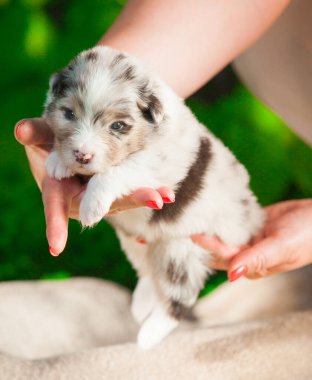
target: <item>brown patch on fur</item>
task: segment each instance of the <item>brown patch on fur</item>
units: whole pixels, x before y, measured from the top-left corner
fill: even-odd
[[[126,124],[124,124],[123,128],[120,130],[115,132],[119,132],[117,133],[125,135],[129,134],[132,128],[132,125]]]
[[[55,134],[55,139],[59,141],[60,142],[62,142],[66,140],[71,136],[72,132],[72,131],[65,129],[63,130],[62,129],[58,130]]]
[[[82,100],[81,101],[80,97],[75,97],[73,102],[74,104],[75,109],[77,109],[78,108],[80,113],[83,114],[85,110],[84,104]]]
[[[248,198],[244,198],[239,201],[241,204],[243,208],[243,214],[244,222],[248,221],[250,217],[250,200]]]
[[[129,113],[117,110],[115,110],[109,111],[109,110],[105,112],[105,117],[107,120],[116,121],[121,121],[125,119],[133,121],[135,120],[129,115]]]
[[[104,111],[100,111],[96,112],[93,118],[93,124],[95,124],[99,119],[103,117]]]
[[[146,105],[142,105],[138,102],[138,106],[141,112],[144,119],[151,123],[155,123],[156,121],[157,115],[161,113],[162,111],[162,106],[159,100],[155,95],[151,94],[146,99],[145,97]]]
[[[107,109],[98,111],[94,114],[93,121],[94,123],[99,120],[101,120],[103,124],[109,125],[117,121],[121,121],[127,124],[131,124],[134,120],[130,114],[125,109],[124,111],[119,109],[119,110],[113,107],[111,109]]]
[[[122,124],[124,124],[122,128],[119,130],[115,130],[111,128],[109,132],[112,135],[118,138],[119,139],[121,139],[121,136],[119,135],[128,135],[130,132],[133,126],[125,123]],[[128,143],[125,145],[129,148],[130,147],[130,143]]]
[[[163,110],[163,109],[162,105],[160,101],[153,93],[149,88],[148,83],[149,82],[145,82],[138,87],[138,93],[140,101],[137,103],[138,107],[140,110],[144,119],[151,123],[155,123],[157,119],[157,116],[161,114]]]
[[[52,86],[51,90],[53,95],[56,97],[61,98],[59,97],[64,97],[67,89],[71,86],[71,84],[68,77],[66,69],[65,69],[60,72],[56,74],[54,74],[52,81]]]
[[[91,50],[90,52],[89,50],[88,54],[87,52],[85,56],[86,60],[91,61],[96,61],[98,57],[98,54],[95,52]]]
[[[99,119],[101,119],[103,123],[109,126],[113,123],[118,121],[124,124],[123,128],[119,130],[110,130],[109,133],[114,136],[120,139],[120,135],[128,135],[130,132],[132,128],[132,124],[134,120],[131,115],[130,116],[128,112],[114,109],[109,110],[109,109],[104,112],[105,111],[100,111],[96,113],[94,118],[94,122],[98,120]]]
[[[46,115],[50,115],[51,114],[56,110],[56,106],[55,102],[51,101],[53,102],[51,102],[46,106],[46,110],[45,111]]]
[[[142,84],[142,81],[138,88],[138,94],[140,98],[141,98],[144,102],[147,95],[150,91],[148,89],[148,81],[144,81]]]
[[[120,63],[122,60],[126,58],[127,57],[123,54],[121,53],[116,56],[114,58],[110,64],[110,68],[112,68],[116,65]]]
[[[247,206],[249,206],[250,201],[248,200],[250,199],[241,199],[241,201],[242,205],[246,207]]]
[[[146,140],[146,125],[135,124],[135,128],[131,128],[132,132],[131,137],[127,138],[127,142],[126,145],[121,131],[114,131],[109,128],[109,134],[111,137],[108,143],[108,145],[110,148],[108,153],[109,159],[112,162],[113,166],[115,162],[120,162],[121,159],[124,159],[130,155],[135,153],[143,148]],[[119,120],[117,119],[110,121],[112,122]]]
[[[80,82],[75,83],[74,87],[76,87],[74,88],[82,93],[86,91],[86,84],[82,81],[78,81]]]
[[[173,261],[171,260],[167,268],[166,272],[169,282],[170,282],[175,285],[183,285],[187,282],[188,278],[188,276],[187,271],[183,267],[182,265],[178,265]]]
[[[77,63],[77,58],[73,58],[75,59],[71,60],[67,67],[68,67],[68,70],[72,71],[74,70]]]
[[[209,163],[212,157],[211,144],[207,138],[201,138],[200,145],[195,162],[191,166],[186,176],[178,185],[175,198],[175,202],[170,204],[165,204],[161,210],[154,211],[150,220],[151,223],[163,221],[168,222],[174,222],[181,215],[183,211],[196,197],[201,191],[203,184],[203,178]]]
[[[174,300],[171,300],[170,303],[169,312],[171,316],[179,320],[180,319],[185,315],[187,314],[188,310],[188,308],[178,301]]]
[[[116,79],[118,80],[129,81],[134,79],[135,77],[135,68],[133,66],[129,66],[119,75],[118,75]]]

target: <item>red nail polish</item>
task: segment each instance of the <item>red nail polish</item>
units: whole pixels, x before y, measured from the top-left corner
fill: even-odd
[[[14,131],[15,135],[15,136],[18,140],[20,137],[20,131],[19,131],[21,126],[25,123],[25,120],[21,120],[23,121],[18,122],[15,127]]]
[[[173,203],[174,201],[175,200],[171,200],[169,197],[162,197],[163,202],[166,203]]]
[[[55,252],[53,248],[50,246],[49,245],[49,250],[52,256],[58,256],[59,254]]]
[[[136,241],[141,244],[146,244],[146,240],[145,240],[142,238],[137,238]]]
[[[241,277],[245,275],[247,272],[247,267],[245,266],[239,266],[239,267],[231,271],[228,275],[229,280],[232,282],[236,281],[237,280]]]
[[[160,208],[155,201],[146,201],[145,203],[147,204],[145,205],[153,209],[160,209]]]

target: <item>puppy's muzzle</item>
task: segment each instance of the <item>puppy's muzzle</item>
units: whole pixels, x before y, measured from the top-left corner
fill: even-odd
[[[77,162],[84,165],[90,163],[93,157],[93,154],[89,153],[85,153],[81,152],[78,150],[74,150],[74,155]]]

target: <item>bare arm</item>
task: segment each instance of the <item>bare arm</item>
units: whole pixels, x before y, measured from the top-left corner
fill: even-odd
[[[225,0],[130,0],[111,28],[101,39],[100,43],[128,52],[141,58],[157,71],[166,82],[182,97],[186,97],[194,92],[260,37],[288,5],[289,0],[237,0],[233,1]]]

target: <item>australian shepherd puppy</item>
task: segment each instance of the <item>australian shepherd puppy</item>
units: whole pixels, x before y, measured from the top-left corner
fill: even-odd
[[[90,176],[80,207],[80,219],[83,226],[93,226],[106,216],[113,201],[141,187],[159,188],[166,185],[175,191],[175,202],[164,206],[161,210],[142,208],[125,211],[106,218],[115,227],[123,249],[140,277],[133,296],[132,311],[135,318],[141,326],[138,336],[138,345],[143,348],[149,348],[159,342],[176,327],[185,310],[194,304],[209,273],[209,253],[191,241],[190,235],[200,233],[217,236],[223,241],[232,245],[245,245],[263,224],[263,212],[249,187],[249,177],[247,172],[234,156],[206,127],[199,123],[188,107],[172,90],[138,60],[124,53],[103,46],[82,52],[65,68],[51,78],[44,116],[56,136],[54,149],[47,158],[46,166],[49,176],[60,179],[78,174]],[[144,245],[137,242],[138,238],[147,241]]]

